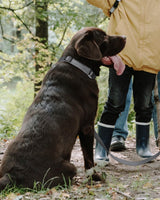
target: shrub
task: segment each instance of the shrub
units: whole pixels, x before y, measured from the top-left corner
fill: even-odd
[[[0,93],[1,97],[0,102],[0,137],[11,137],[15,135],[19,130],[23,120],[23,118],[25,114],[27,109],[33,100],[33,83],[31,82],[22,81],[17,83],[15,89],[12,89],[12,90],[5,86],[4,87],[0,89]]]

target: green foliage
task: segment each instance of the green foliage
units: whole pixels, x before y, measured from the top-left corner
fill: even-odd
[[[109,72],[108,68],[104,67],[101,67],[100,75],[97,79],[99,90],[99,94],[98,109],[97,113],[96,122],[100,120],[100,117],[104,108],[105,103],[107,99],[108,89],[108,79],[109,73],[107,72]]]
[[[135,128],[135,113],[134,108],[133,97],[132,99],[132,103],[131,101],[130,109],[128,117],[128,128],[131,134],[135,135],[135,131],[136,133]]]
[[[27,109],[33,100],[33,90],[32,84],[31,82],[21,81],[22,82],[18,82],[15,89],[9,90],[5,85],[0,91],[0,96],[1,94],[0,103],[0,137],[6,138],[14,136],[19,131],[22,121]]]

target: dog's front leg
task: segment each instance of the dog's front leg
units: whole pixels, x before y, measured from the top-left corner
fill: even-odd
[[[79,134],[80,142],[83,153],[84,160],[85,170],[89,171],[89,176],[92,177],[93,180],[98,181],[102,180],[102,178],[98,175],[94,169],[90,169],[93,167],[94,167],[93,152],[94,135],[94,126],[88,126],[84,128],[83,129]]]
[[[86,126],[88,127],[84,127],[79,134],[80,142],[83,153],[84,161],[84,165],[86,170],[92,168],[94,166],[93,155],[93,150],[94,134],[94,128],[91,126]]]

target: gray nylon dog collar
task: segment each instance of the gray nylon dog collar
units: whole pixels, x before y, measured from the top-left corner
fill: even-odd
[[[95,79],[96,77],[95,73],[88,67],[77,60],[71,57],[71,56],[67,56],[65,57],[61,57],[59,61],[60,62],[64,61],[65,62],[69,63],[74,66],[81,70],[82,71],[91,79]]]

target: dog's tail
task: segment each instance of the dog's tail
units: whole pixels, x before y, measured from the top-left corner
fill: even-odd
[[[1,192],[4,188],[5,190],[5,187],[11,183],[11,181],[8,174],[3,174],[5,175],[1,177],[0,180],[0,190]]]

